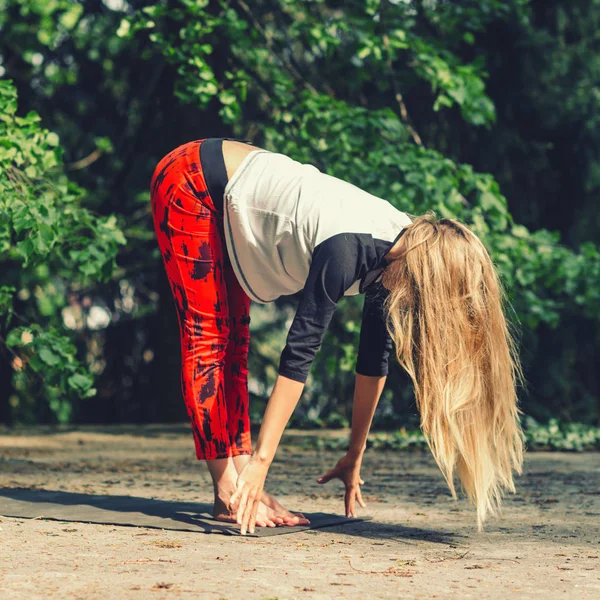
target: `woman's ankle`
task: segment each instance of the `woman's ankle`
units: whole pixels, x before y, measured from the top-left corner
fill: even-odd
[[[207,465],[212,478],[215,497],[227,501],[234,492],[236,488],[238,474],[231,457],[225,459],[207,460]]]
[[[238,474],[243,470],[251,458],[251,454],[242,454],[231,457],[236,470]]]
[[[214,509],[218,509],[219,511],[228,510],[230,505],[229,500],[221,497],[215,494],[214,503],[213,502]]]
[[[236,487],[235,482],[219,482],[218,484],[214,482],[214,496],[224,502],[228,502],[231,497],[235,491]]]

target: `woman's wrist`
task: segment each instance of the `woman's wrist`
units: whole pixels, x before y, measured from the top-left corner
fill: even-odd
[[[366,449],[366,443],[358,444],[353,444],[351,441],[347,454],[348,456],[354,459],[361,459]]]
[[[257,447],[252,456],[253,459],[258,463],[267,467],[270,466],[274,458],[274,453],[262,448]]]
[[[253,457],[256,462],[268,468],[274,459],[275,453],[286,425],[293,411],[297,404],[305,384],[287,378],[280,375],[277,379],[266,408]]]

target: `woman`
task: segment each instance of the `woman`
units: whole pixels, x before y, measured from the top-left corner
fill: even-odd
[[[242,535],[258,526],[295,525],[308,522],[302,515],[290,513],[262,489],[285,426],[299,400],[311,363],[341,297],[365,292],[365,298],[357,362],[351,438],[348,452],[319,483],[338,477],[345,483],[346,515],[355,515],[355,501],[362,506],[360,468],[371,421],[387,376],[388,356],[394,341],[397,358],[413,379],[423,432],[455,498],[454,474],[475,506],[480,530],[487,515],[497,511],[504,488],[514,491],[513,470],[521,472],[523,446],[515,389],[520,370],[502,309],[502,294],[492,262],[479,239],[461,223],[428,215],[411,219],[388,202],[286,156],[231,139],[211,138],[182,145],[163,158],[156,168],[150,187],[156,235],[177,307],[182,351],[182,390],[192,424],[197,457],[206,461],[214,482],[215,518],[240,523]],[[303,294],[281,355],[278,377],[268,403],[254,453],[251,448],[247,390],[250,299],[263,303],[302,290]]]

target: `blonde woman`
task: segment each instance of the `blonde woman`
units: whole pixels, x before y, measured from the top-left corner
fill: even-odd
[[[197,457],[206,461],[214,482],[214,518],[240,523],[242,535],[258,526],[296,525],[308,522],[302,515],[289,512],[262,488],[287,422],[299,401],[311,364],[341,297],[364,292],[365,298],[357,362],[350,447],[332,471],[317,480],[324,483],[335,477],[345,482],[345,513],[354,517],[356,503],[362,506],[360,469],[369,428],[386,379],[389,354],[394,346],[396,357],[412,378],[424,434],[454,497],[456,475],[476,509],[479,529],[488,515],[497,512],[504,489],[514,491],[513,471],[521,472],[523,448],[515,388],[521,370],[502,310],[502,293],[492,261],[479,239],[461,223],[428,215],[412,218],[387,202],[311,166],[237,140],[210,138],[183,144],[164,157],[157,166],[150,186],[156,235],[178,312],[182,355],[182,391],[192,425]],[[277,379],[268,403],[254,451],[251,444],[247,386],[250,300],[265,303],[302,290],[302,296],[281,357]]]

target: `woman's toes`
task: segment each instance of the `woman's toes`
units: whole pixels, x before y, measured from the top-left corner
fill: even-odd
[[[295,518],[297,519],[296,524],[297,525],[309,525],[310,523],[310,521],[306,518],[303,516],[296,516]]]
[[[264,525],[261,526],[270,527],[275,527],[276,525],[271,518],[267,517],[265,517],[264,520]],[[257,524],[258,526],[258,522],[257,520]]]
[[[289,526],[297,525],[298,524],[300,520],[299,518],[295,516],[290,516],[292,517],[287,517],[285,520],[285,524]]]

